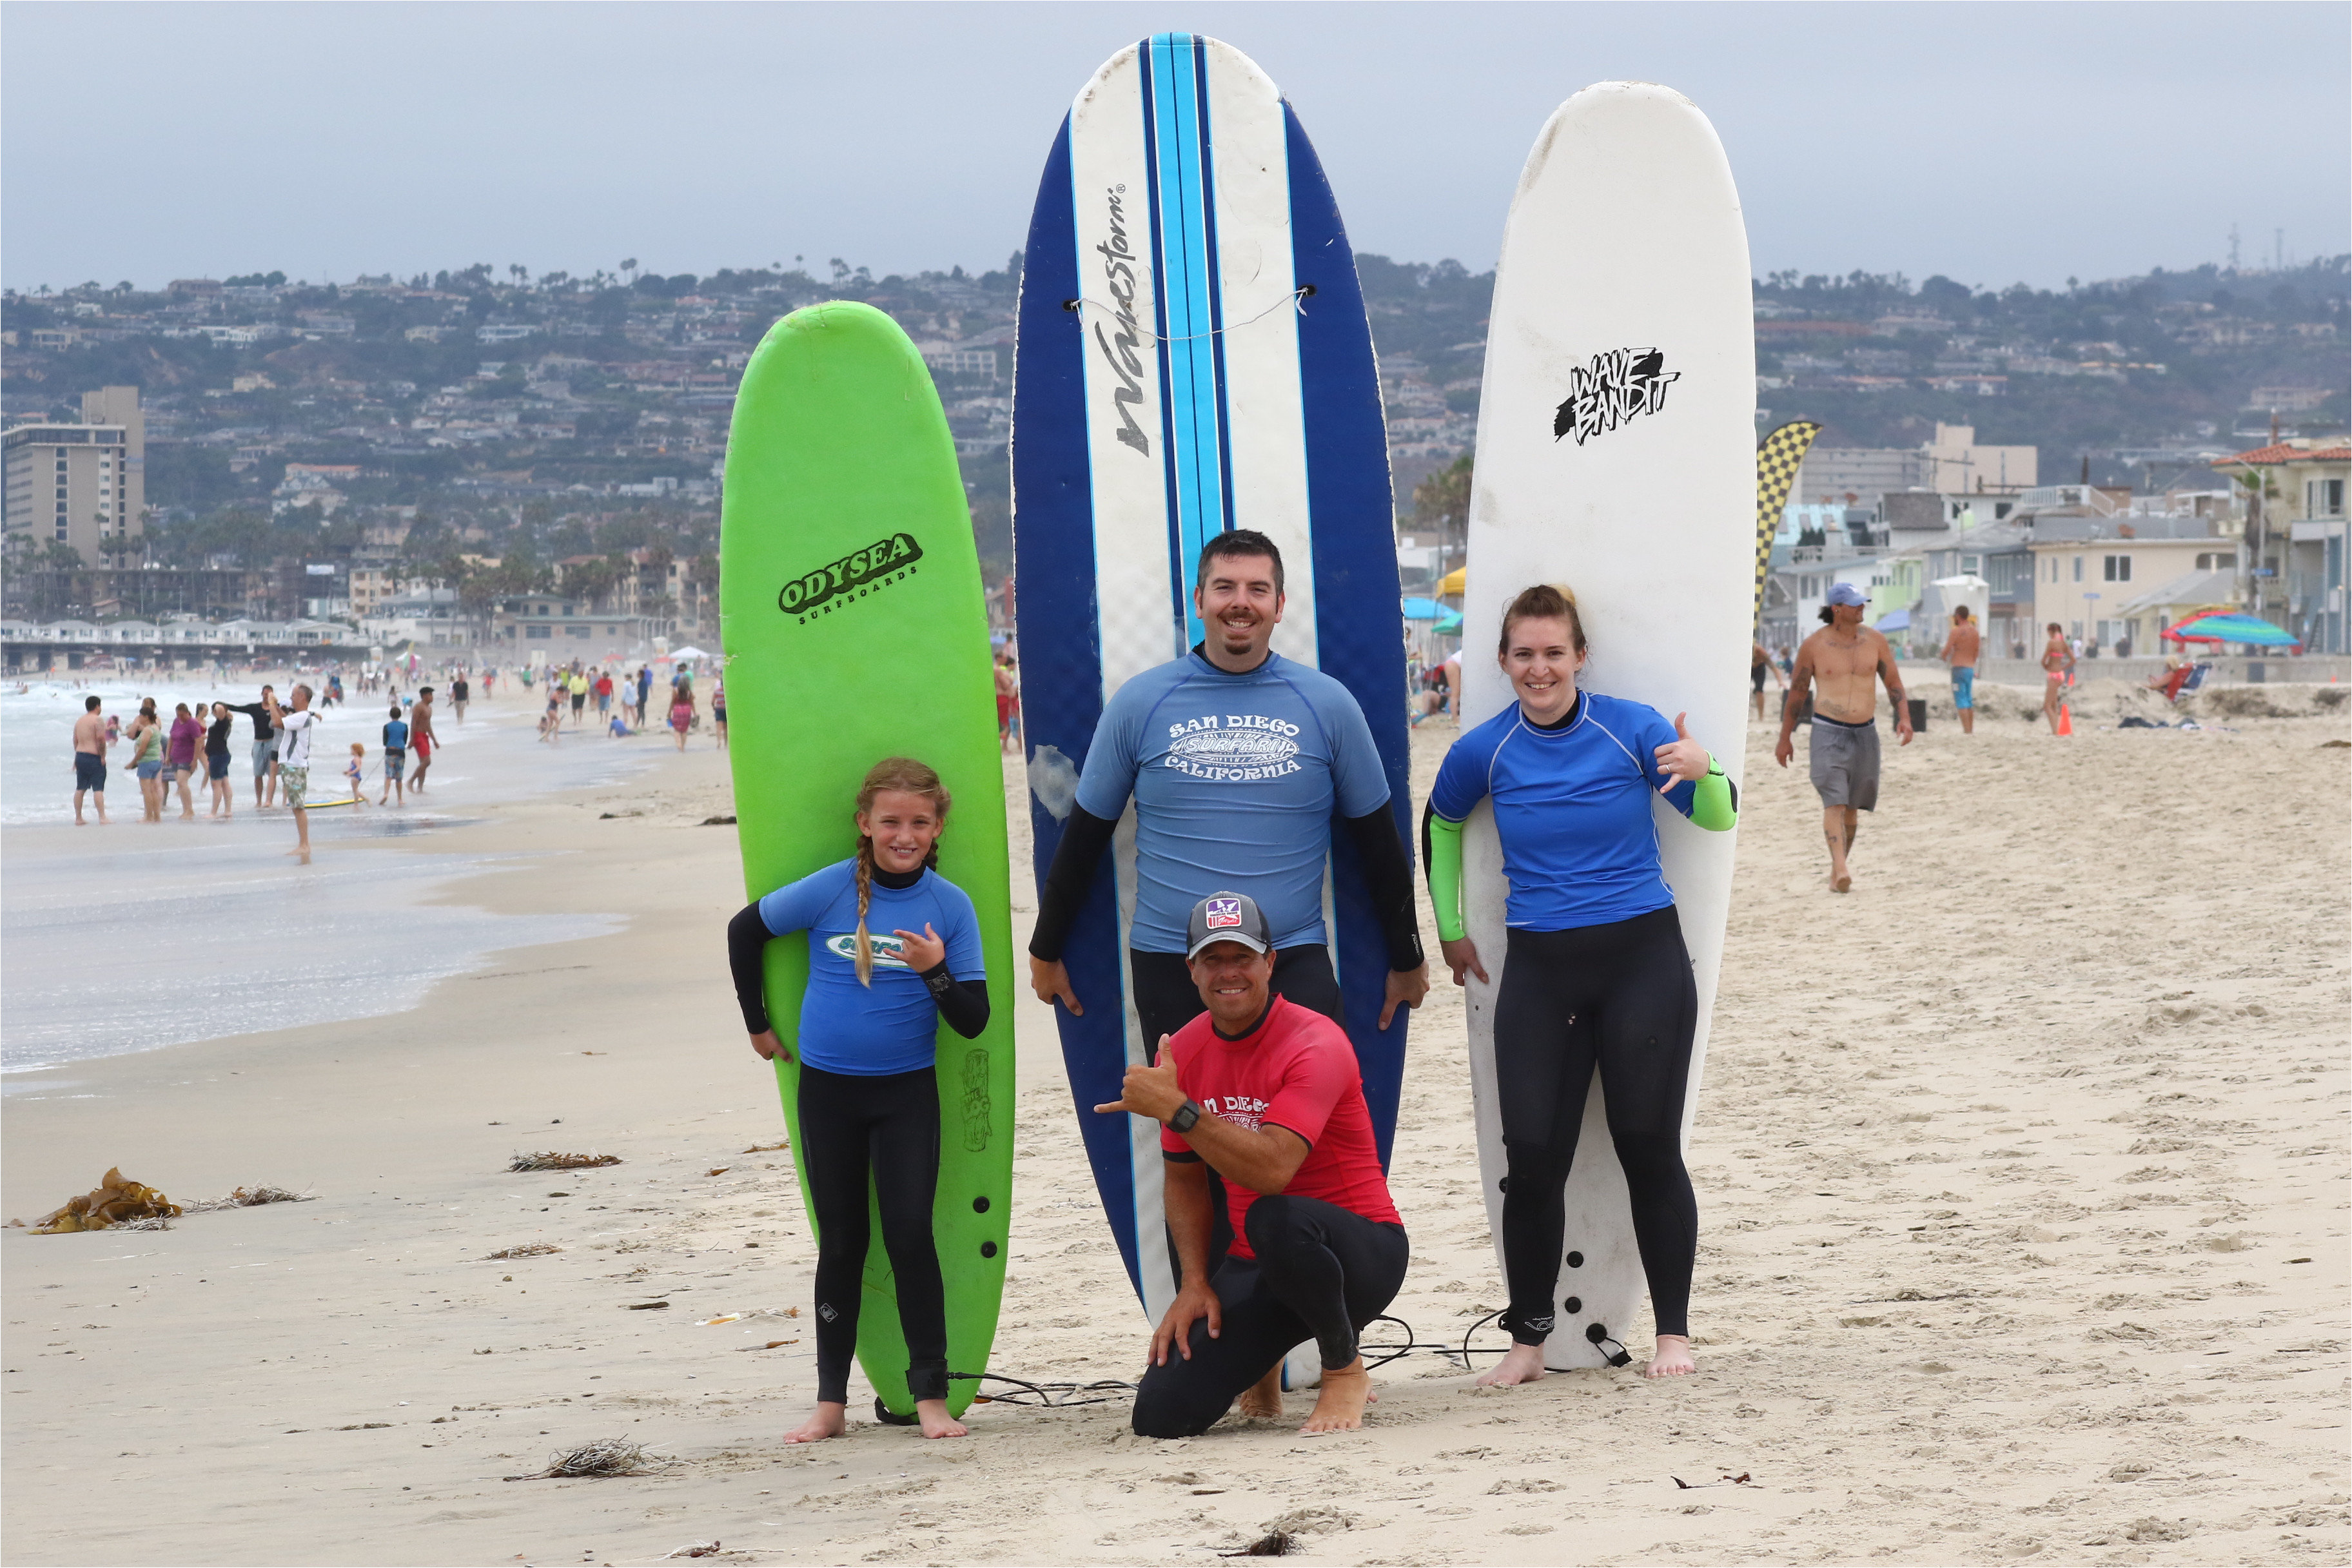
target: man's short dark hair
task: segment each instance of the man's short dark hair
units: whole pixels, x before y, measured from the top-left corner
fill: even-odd
[[[86,711],[95,711],[101,706],[101,700],[97,694],[86,697],[85,705]]]
[[[1266,557],[1273,562],[1275,584],[1278,596],[1285,596],[1285,573],[1279,549],[1269,537],[1255,530],[1232,530],[1215,535],[1204,542],[1198,560],[1195,588],[1197,593],[1204,587],[1213,559]]]
[[[1958,620],[1965,620],[1972,618],[1971,611],[1969,605],[1964,604],[1956,607],[1954,611],[1954,618]]]

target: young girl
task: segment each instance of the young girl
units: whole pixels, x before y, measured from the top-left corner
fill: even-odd
[[[1488,977],[1460,914],[1463,824],[1481,798],[1491,796],[1507,882],[1507,963],[1494,1005],[1494,1056],[1507,1164],[1501,1226],[1509,1305],[1501,1321],[1514,1346],[1480,1384],[1512,1384],[1544,1376],[1543,1346],[1556,1326],[1551,1292],[1563,1258],[1564,1194],[1596,1065],[1605,1093],[1608,1129],[1629,1189],[1632,1223],[1652,1296],[1657,1335],[1649,1376],[1693,1373],[1686,1313],[1696,1257],[1696,1205],[1679,1142],[1697,1014],[1695,986],[1671,889],[1664,879],[1651,801],[1657,795],[1702,829],[1726,831],[1736,823],[1736,793],[1723,770],[1681,724],[1638,702],[1577,690],[1588,647],[1572,597],[1541,584],[1521,593],[1506,611],[1497,658],[1518,701],[1461,736],[1441,763],[1425,819],[1431,892],[1444,955],[1457,985]]]
[[[784,1440],[797,1444],[842,1435],[869,1236],[869,1172],[910,1361],[907,1378],[925,1437],[961,1436],[967,1429],[949,1415],[943,1284],[930,1223],[940,1165],[940,1108],[934,1066],[940,1019],[966,1039],[979,1036],[990,1016],[985,969],[972,900],[933,869],[950,796],[933,770],[910,758],[887,758],[867,773],[856,800],[857,854],[772,892],[741,910],[728,927],[730,965],[747,1033],[762,1058],[793,1060],[769,1023],[762,981],[762,950],[771,938],[806,930],[811,964],[800,1016],[798,1108],[802,1162],[820,1237],[816,1279],[817,1410]]]
[[[672,702],[669,713],[669,722],[677,736],[679,752],[683,752],[686,749],[688,735],[695,716],[695,702],[690,677],[681,676],[674,683]]]
[[[351,754],[343,773],[355,806],[363,806],[363,767],[364,747],[362,742],[352,742],[350,749]]]

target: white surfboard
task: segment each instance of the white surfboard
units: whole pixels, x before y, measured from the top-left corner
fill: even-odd
[[[1601,83],[1574,95],[1547,122],[1526,163],[1507,223],[1490,320],[1469,523],[1464,639],[1465,727],[1487,719],[1516,699],[1493,658],[1502,611],[1519,590],[1539,581],[1572,588],[1591,652],[1580,686],[1679,714],[1738,781],[1744,741],[1754,553],[1755,395],[1751,286],[1742,213],[1725,153],[1707,119],[1680,93],[1650,83]],[[1548,1365],[1600,1366],[1618,1354],[1646,1289],[1596,1075],[1566,1192],[1569,1219]],[[1484,1191],[1499,1252],[1504,1156],[1493,1059],[1493,1006],[1506,953],[1505,887],[1491,810],[1482,803],[1465,831],[1465,921],[1495,985],[1471,982],[1467,1011]],[[1736,834],[1698,831],[1661,801],[1660,844],[1697,982],[1698,1024],[1682,1130],[1687,1150],[1727,919]]]

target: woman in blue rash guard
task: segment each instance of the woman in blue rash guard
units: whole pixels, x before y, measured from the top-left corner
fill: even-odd
[[[967,1430],[949,1415],[944,1287],[931,1222],[940,1165],[940,1115],[934,1062],[940,1021],[967,1039],[984,1030],[991,1011],[978,925],[971,897],[935,870],[950,796],[935,772],[917,760],[887,758],[868,772],[856,800],[857,854],[766,895],[737,914],[728,930],[730,968],[751,1044],[762,1058],[793,1058],[770,1025],[762,975],[764,945],[772,938],[806,930],[811,959],[798,1035],[801,1161],[820,1236],[815,1279],[816,1413],[783,1438],[794,1444],[842,1436],[869,1238],[869,1182],[892,1273],[919,1422],[925,1438],[961,1436]]]
[[[1461,826],[1480,799],[1491,796],[1507,882],[1507,963],[1495,1006],[1495,1057],[1507,1167],[1502,1222],[1512,1350],[1480,1383],[1508,1385],[1544,1376],[1542,1346],[1555,1326],[1551,1299],[1566,1229],[1563,1195],[1595,1067],[1601,1076],[1612,1138],[1628,1183],[1633,1227],[1653,1300],[1658,1338],[1649,1376],[1692,1373],[1686,1315],[1696,1253],[1696,1202],[1681,1154],[1680,1130],[1696,1019],[1695,986],[1670,889],[1663,878],[1651,798],[1658,794],[1699,828],[1726,831],[1737,821],[1737,792],[1724,771],[1682,725],[1643,704],[1576,689],[1588,650],[1572,595],[1541,584],[1519,594],[1504,616],[1498,659],[1518,701],[1458,738],[1442,763],[1424,818],[1424,855],[1444,953],[1456,981],[1488,978],[1461,918]]]

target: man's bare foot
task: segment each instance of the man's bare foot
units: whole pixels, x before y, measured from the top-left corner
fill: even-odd
[[[1370,1378],[1360,1355],[1346,1369],[1324,1369],[1317,1404],[1300,1430],[1304,1435],[1360,1428],[1370,1389]]]
[[[1842,868],[1834,868],[1831,875],[1831,886],[1833,892],[1843,893],[1850,891],[1853,884],[1851,872]]]
[[[782,1440],[789,1444],[807,1443],[840,1436],[845,1430],[845,1405],[839,1403],[820,1401],[812,1416],[800,1426],[786,1433]]]
[[[1542,1346],[1515,1343],[1500,1363],[1476,1380],[1478,1384],[1488,1386],[1510,1386],[1539,1380],[1547,1375]]]
[[[1643,1375],[1654,1378],[1693,1374],[1698,1370],[1691,1351],[1690,1342],[1685,1336],[1662,1335],[1656,1336],[1654,1354]]]
[[[1239,1396],[1237,1408],[1240,1415],[1246,1419],[1280,1419],[1284,1413],[1281,1384],[1282,1365],[1278,1363],[1260,1380]]]
[[[917,1402],[917,1415],[922,1436],[931,1439],[968,1436],[968,1429],[949,1414],[944,1400],[921,1400]]]

